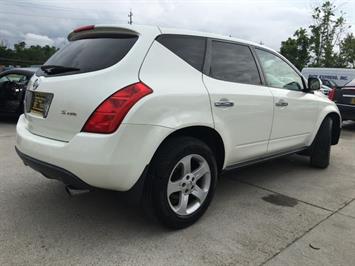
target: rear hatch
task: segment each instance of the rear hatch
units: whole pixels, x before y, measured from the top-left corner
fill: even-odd
[[[28,121],[28,130],[35,134],[49,138],[68,142],[73,136],[81,131],[85,123],[101,102],[120,89],[138,81],[138,72],[145,55],[158,32],[157,28],[142,29],[142,27],[89,26],[74,31],[68,37],[69,42],[46,62],[30,81],[25,99],[25,115]]]

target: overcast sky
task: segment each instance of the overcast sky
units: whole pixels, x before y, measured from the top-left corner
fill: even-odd
[[[323,0],[249,0],[219,1],[177,0],[173,1],[167,0],[124,1],[116,0],[59,0],[55,1],[45,0],[0,0],[0,40],[5,40],[9,46],[20,41],[25,41],[28,45],[37,44],[42,45],[46,44],[60,46],[65,40],[68,33],[73,29],[81,25],[115,23],[127,23],[129,11],[132,7],[134,24],[143,24],[156,25],[205,31],[222,34],[258,42],[262,41],[266,45],[278,50],[281,42],[291,36],[297,28],[308,26],[311,22],[311,9]],[[345,11],[348,25],[352,25],[351,31],[355,33],[355,0],[332,0],[340,9]]]

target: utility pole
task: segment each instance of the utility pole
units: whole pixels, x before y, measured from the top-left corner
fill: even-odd
[[[129,19],[128,24],[132,25],[133,21],[132,17],[133,18],[132,8],[131,10],[130,8],[130,11],[128,15]]]

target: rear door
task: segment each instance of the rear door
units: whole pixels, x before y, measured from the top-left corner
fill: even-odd
[[[267,150],[267,146],[271,129],[273,110],[273,98],[270,90],[266,87],[262,86],[262,82],[255,59],[249,46],[241,44],[216,40],[209,40],[206,62],[207,68],[204,70],[203,81],[210,95],[211,105],[215,126],[217,130],[223,134],[227,153],[226,162],[227,166],[247,160],[263,156]]]
[[[269,51],[259,49],[255,49],[264,73],[265,78],[274,98],[274,114],[273,125],[268,150],[269,154],[282,152],[304,147],[307,141],[314,129],[319,112],[319,105],[318,96],[312,93],[307,93],[303,91],[304,87],[304,83],[302,77],[298,72],[279,56]]]

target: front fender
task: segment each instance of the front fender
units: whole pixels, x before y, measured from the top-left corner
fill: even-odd
[[[325,118],[330,115],[337,118],[338,122],[334,123],[333,126],[333,132],[335,132],[335,135],[333,136],[332,143],[334,145],[338,143],[338,139],[339,139],[342,121],[340,113],[335,103],[331,103],[333,104],[329,104],[321,106],[321,110],[320,111],[316,122],[314,128],[313,132],[310,137],[307,143],[307,146],[310,146],[313,142],[322,123]]]

